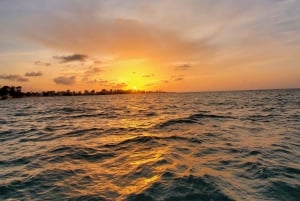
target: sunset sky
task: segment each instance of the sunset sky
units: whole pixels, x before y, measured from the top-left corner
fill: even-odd
[[[300,0],[294,0],[131,0],[5,0],[0,0],[0,85],[22,85],[24,91],[60,90],[109,89],[132,89],[178,91],[200,91],[223,90],[290,88],[300,87]]]

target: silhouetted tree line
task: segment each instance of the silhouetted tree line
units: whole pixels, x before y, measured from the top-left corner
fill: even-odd
[[[4,99],[12,98],[29,97],[34,97],[47,96],[45,97],[54,96],[77,96],[98,95],[103,95],[124,94],[133,94],[154,93],[164,93],[161,91],[155,91],[135,90],[129,90],[111,89],[110,90],[104,89],[100,90],[102,91],[88,90],[83,91],[85,92],[77,91],[79,92],[69,90],[63,91],[53,91],[33,92],[22,92],[22,87],[20,86],[14,87],[16,86],[10,86],[12,87],[6,86],[2,86],[0,92],[0,96]]]
[[[4,86],[2,87],[1,87],[0,91],[0,95],[2,99],[13,98],[19,98],[25,95],[21,92],[22,88],[21,86],[14,87],[16,86]]]

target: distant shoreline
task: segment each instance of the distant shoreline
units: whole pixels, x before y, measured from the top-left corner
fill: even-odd
[[[7,86],[3,86],[0,90],[0,94],[1,100],[3,100],[15,98],[36,97],[51,97],[72,96],[87,96],[104,95],[108,95],[129,94],[143,94],[164,93],[168,93],[163,91],[158,90],[156,91],[136,90],[119,90],[121,89],[116,90],[110,89],[111,90],[102,89],[101,91],[89,90],[91,91],[85,90],[84,92],[78,91],[73,91],[69,90],[63,91],[53,91],[33,92],[23,92],[21,91],[22,87],[20,86],[17,87],[13,86],[11,87]]]
[[[268,91],[285,90],[300,90],[300,88],[271,88],[269,89],[248,89],[232,90],[219,90],[203,91],[192,91],[176,92],[168,92],[171,93],[218,93],[225,92],[223,93],[228,92],[242,92],[259,91]]]
[[[169,92],[158,90],[154,91],[138,90],[124,90],[118,89],[114,90],[110,89],[111,90],[102,89],[101,91],[89,90],[91,91],[85,90],[84,92],[78,91],[73,91],[69,90],[63,91],[55,91],[29,92],[22,92],[20,86],[16,87],[12,86],[13,87],[3,86],[0,90],[0,100],[4,100],[17,98],[36,97],[54,97],[77,96],[98,96],[109,95],[132,94],[147,94],[170,93],[176,93],[180,94],[197,93],[223,93],[242,92],[265,91],[289,90],[300,90],[300,88],[293,88],[271,89],[253,89],[241,90],[237,90],[203,91],[193,91],[179,92],[167,91]]]

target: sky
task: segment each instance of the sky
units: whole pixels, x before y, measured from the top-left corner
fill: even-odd
[[[152,0],[84,0],[0,0],[0,85],[21,86],[24,91],[70,90],[74,91],[110,89],[132,89],[174,91],[178,92],[288,88],[300,88],[300,0]]]

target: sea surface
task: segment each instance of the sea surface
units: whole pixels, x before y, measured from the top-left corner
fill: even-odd
[[[300,89],[286,90],[245,91],[227,92],[143,94],[96,96],[24,98],[0,101],[0,200],[87,200],[130,201],[139,200],[143,201],[160,200],[172,201],[199,200],[300,200]]]

